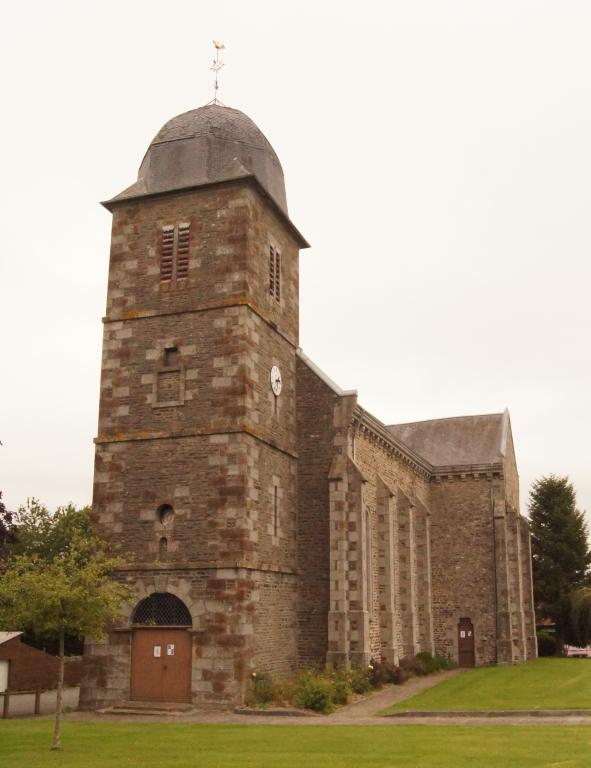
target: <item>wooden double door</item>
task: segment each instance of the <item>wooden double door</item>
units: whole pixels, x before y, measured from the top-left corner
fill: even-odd
[[[191,701],[191,635],[187,629],[160,627],[134,629],[133,634],[131,660],[131,698],[135,700],[180,702]]]
[[[470,618],[460,618],[458,625],[458,663],[460,667],[475,667],[475,651],[474,628]]]

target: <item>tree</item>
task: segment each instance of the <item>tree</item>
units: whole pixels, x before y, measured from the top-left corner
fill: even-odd
[[[76,535],[83,539],[92,537],[90,514],[90,507],[76,508],[72,504],[58,508],[53,514],[35,498],[31,498],[11,516],[12,529],[12,538],[7,548],[8,554],[15,555],[19,554],[38,555],[41,559],[50,562],[61,553],[66,551]]]
[[[579,646],[586,646],[591,640],[591,588],[587,586],[575,589],[571,595],[570,627],[574,643]]]
[[[534,482],[530,491],[529,508],[531,525],[534,591],[536,609],[541,616],[551,618],[555,623],[559,648],[573,638],[570,618],[571,604],[571,593],[586,584],[591,556],[588,541],[588,534],[583,512],[577,511],[575,490],[567,478],[550,475]]]
[[[37,635],[58,637],[59,646],[59,672],[54,731],[52,749],[61,749],[61,727],[65,637],[68,633],[93,635],[98,638],[104,636],[107,624],[116,619],[128,594],[128,588],[113,579],[113,572],[123,564],[121,559],[110,555],[106,543],[89,534],[84,521],[88,519],[88,511],[76,510],[72,507],[62,508],[53,517],[36,501],[18,513],[24,529],[19,526],[16,542],[12,544],[0,584],[0,623],[7,627],[28,627]]]
[[[75,531],[84,538],[91,537],[90,506],[78,509],[71,504],[58,508],[53,514],[35,498],[31,498],[14,513],[7,513],[8,528],[4,547],[0,546],[0,559],[19,554],[36,554],[48,563],[59,553],[65,551]],[[39,636],[29,626],[23,629],[23,640],[32,646],[55,655],[59,655],[59,637],[50,635]],[[65,656],[72,654],[79,655],[83,647],[83,636],[68,633],[65,638]]]
[[[0,491],[0,556],[1,556],[7,544],[13,541],[13,524],[14,522],[12,513],[7,510],[2,500],[2,491]]]

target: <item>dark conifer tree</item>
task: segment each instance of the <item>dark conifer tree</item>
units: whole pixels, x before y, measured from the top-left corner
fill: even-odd
[[[555,622],[559,648],[564,643],[573,640],[570,621],[571,593],[587,583],[589,566],[591,559],[584,513],[576,509],[576,495],[573,486],[567,478],[550,475],[534,482],[530,491],[529,508],[532,536],[534,596],[538,620],[548,617]]]

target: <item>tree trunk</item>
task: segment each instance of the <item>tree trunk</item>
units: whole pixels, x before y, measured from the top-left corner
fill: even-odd
[[[59,672],[57,692],[53,741],[51,750],[61,750],[61,730],[62,708],[63,683],[64,679],[64,630],[62,629],[59,636]]]

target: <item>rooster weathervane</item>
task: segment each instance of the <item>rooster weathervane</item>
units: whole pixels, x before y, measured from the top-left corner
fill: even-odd
[[[214,72],[215,77],[214,82],[214,97],[210,104],[224,106],[217,97],[219,88],[218,77],[219,72],[224,65],[224,62],[219,59],[220,51],[225,49],[225,44],[215,40],[213,42],[216,52],[215,58],[210,69],[210,70]]]

